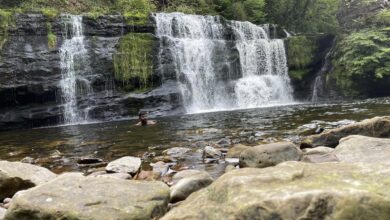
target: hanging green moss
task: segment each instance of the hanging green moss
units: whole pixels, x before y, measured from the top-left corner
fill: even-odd
[[[48,22],[46,25],[48,34],[47,36],[48,42],[48,47],[51,49],[56,47],[57,45],[57,36],[52,32],[52,28],[51,23]]]
[[[5,10],[0,8],[0,34],[7,35],[8,33],[9,28],[12,27],[12,26],[14,22],[14,14],[13,12],[9,10]]]
[[[151,85],[151,76],[153,69],[152,53],[154,42],[153,36],[149,34],[129,33],[120,39],[118,47],[118,51],[113,58],[115,74],[115,78],[117,81],[122,82],[123,87],[127,90],[132,90],[149,88]]]
[[[41,11],[44,16],[50,21],[54,21],[55,19],[60,13],[57,9],[51,8],[43,8]]]
[[[305,36],[295,36],[290,38],[289,38],[287,43],[288,53],[288,59],[289,67],[292,68],[300,69],[306,67],[313,61],[315,54],[315,42],[314,42],[307,37]]]
[[[316,51],[318,46],[316,40],[310,39],[305,36],[295,36],[289,38],[286,43],[287,47],[287,52],[289,71],[289,76],[293,79],[291,80],[299,81],[305,78],[305,76],[313,72],[311,66],[315,61]]]

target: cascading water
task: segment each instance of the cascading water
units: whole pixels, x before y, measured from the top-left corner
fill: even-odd
[[[312,92],[311,101],[315,103],[320,101],[324,99],[326,95],[325,92],[325,86],[324,82],[326,75],[326,74],[332,67],[331,60],[331,56],[333,52],[332,50],[329,50],[326,55],[323,62],[323,65],[320,70],[316,75],[312,89]],[[336,42],[334,39],[330,48],[334,48]]]
[[[186,110],[189,113],[240,108],[249,108],[293,103],[292,91],[288,74],[286,55],[283,41],[279,39],[270,39],[268,31],[269,28],[258,26],[248,22],[227,21],[219,17],[209,16],[186,15],[181,13],[160,13],[155,15],[157,27],[157,35],[160,39],[160,68],[163,75],[175,72]]]
[[[84,43],[84,39],[82,21],[82,16],[70,15],[62,15],[63,29],[63,35],[64,39],[60,51],[60,55],[62,79],[60,83],[61,93],[62,91],[63,112],[64,124],[75,124],[84,122],[88,120],[88,107],[83,110],[78,108],[78,96],[87,96],[92,91],[89,80],[85,76],[90,74],[88,56]]]

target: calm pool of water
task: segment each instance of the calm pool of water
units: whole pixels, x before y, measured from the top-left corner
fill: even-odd
[[[0,159],[16,161],[28,156],[35,159],[40,158],[40,164],[58,172],[66,170],[80,170],[76,163],[77,158],[91,156],[100,158],[109,161],[125,155],[140,156],[152,148],[164,149],[177,146],[186,147],[193,147],[199,141],[213,142],[225,137],[245,142],[254,137],[261,141],[273,141],[281,139],[297,140],[303,128],[318,124],[324,127],[335,127],[345,123],[350,123],[349,120],[358,121],[376,116],[390,115],[390,98],[380,98],[361,101],[314,105],[310,104],[230,111],[222,112],[215,112],[192,115],[186,115],[157,118],[158,124],[154,126],[144,127],[133,126],[137,121],[122,121],[72,126],[67,126],[0,132]],[[216,169],[216,166],[206,165],[197,159],[192,157],[189,162],[204,169]],[[58,154],[62,156],[58,160]]]

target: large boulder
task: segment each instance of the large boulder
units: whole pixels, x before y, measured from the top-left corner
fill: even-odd
[[[173,203],[178,202],[184,200],[191,194],[209,185],[213,182],[213,178],[206,172],[205,171],[191,170],[185,170],[187,171],[182,171],[173,176],[173,180],[174,184],[171,188],[171,194],[170,192],[171,202]]]
[[[241,153],[246,150],[252,147],[248,146],[247,146],[240,144],[238,144],[228,150],[228,152],[226,156],[228,158],[239,158]]]
[[[125,156],[127,157],[123,157],[111,162],[106,166],[106,172],[111,173],[126,173],[134,175],[135,174],[138,172],[141,166],[141,159],[137,157]]]
[[[276,143],[261,145],[250,148],[242,152],[239,159],[239,163],[240,167],[249,167],[262,168],[276,165],[282,162],[287,161],[297,161],[302,157],[302,153],[297,146],[292,143],[288,142],[280,142]]]
[[[15,195],[5,217],[6,220],[16,220],[27,219],[31,220],[52,219],[87,219],[91,220],[114,219],[119,220],[142,219],[153,219],[158,218],[165,214],[168,206],[169,198],[169,189],[163,182],[144,182],[101,177],[85,177],[81,174],[77,173],[68,173],[60,176],[52,181],[29,190],[23,191]]]
[[[379,137],[386,138],[390,137],[390,116],[385,116],[383,117],[377,117],[370,119],[364,120],[360,122],[353,124],[330,130],[317,135],[313,135],[308,137],[303,140],[301,144],[301,148],[307,148],[319,146],[323,146],[334,147],[338,145],[340,139],[347,136],[352,135],[361,135],[373,137]]]
[[[247,168],[231,171],[221,177],[208,187],[193,194],[177,207],[173,209],[162,218],[163,220],[198,219],[320,219],[368,219],[385,220],[390,219],[390,189],[387,185],[390,181],[390,173],[389,164],[363,164],[341,163],[330,163],[314,164],[298,162],[286,162],[276,166],[263,169]]]
[[[11,197],[18,191],[30,188],[44,183],[55,178],[56,174],[52,173],[52,172],[45,168],[25,163],[17,162],[0,161],[0,201],[7,197]]]
[[[378,138],[367,137],[365,136],[354,135],[346,137],[340,140],[340,144],[338,145],[333,153],[340,161],[347,162],[366,162],[364,163],[390,162],[390,139]]]

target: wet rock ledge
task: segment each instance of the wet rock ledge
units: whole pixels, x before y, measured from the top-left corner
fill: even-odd
[[[4,220],[73,219],[116,219],[120,220],[137,219],[274,219],[305,219],[309,220],[326,219],[372,219],[385,220],[390,219],[390,168],[390,147],[389,116],[378,117],[324,132],[320,136],[332,134],[331,142],[323,142],[324,146],[301,149],[293,143],[283,142],[254,146],[234,145],[228,140],[219,141],[220,146],[202,146],[203,150],[198,150],[199,155],[206,161],[224,161],[228,163],[225,174],[215,180],[208,172],[183,168],[174,168],[172,162],[192,152],[191,148],[174,148],[164,151],[163,156],[158,156],[149,152],[148,157],[154,157],[151,164],[153,171],[143,170],[142,164],[147,160],[134,157],[122,157],[91,173],[65,173],[58,176],[43,168],[25,163],[0,161],[0,177],[1,201],[0,216],[5,215]],[[334,147],[333,137],[337,137],[337,143]],[[318,135],[307,138],[312,141]]]

